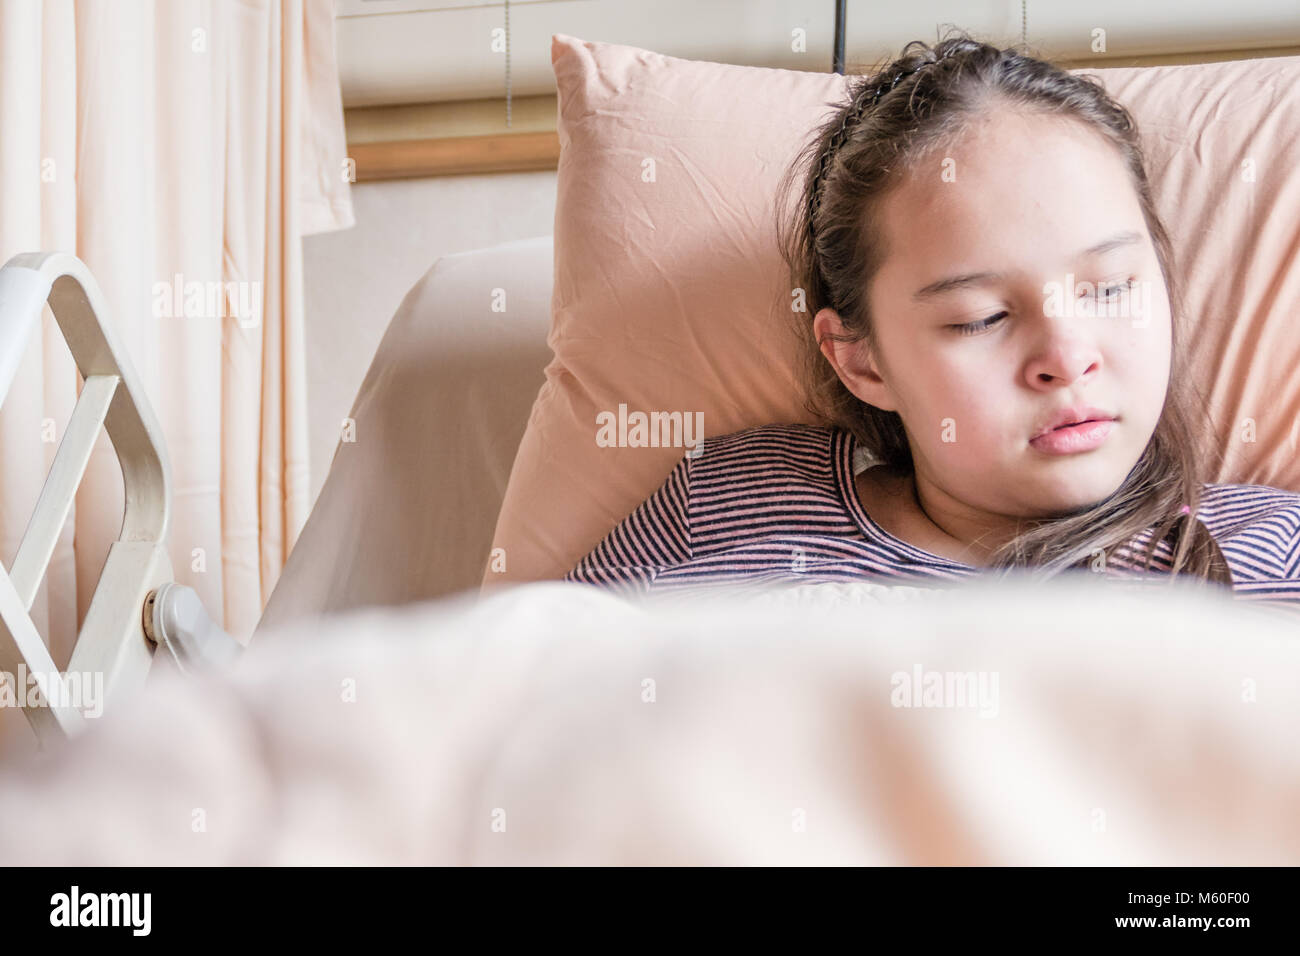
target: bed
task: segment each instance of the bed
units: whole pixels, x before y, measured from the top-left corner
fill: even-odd
[[[245,654],[184,676],[168,663],[96,725],[37,759],[0,765],[0,845],[7,863],[956,863],[1293,864],[1300,860],[1300,755],[1290,743],[1300,707],[1297,616],[1179,587],[1098,592],[1095,582],[1070,579],[1044,586],[1011,579],[944,589],[817,583],[773,593],[720,591],[691,604],[631,600],[555,579],[662,480],[676,451],[584,447],[590,415],[620,394],[641,407],[704,407],[713,434],[799,416],[789,370],[767,361],[770,252],[710,240],[707,224],[674,222],[637,238],[639,258],[619,273],[619,235],[655,212],[608,161],[615,142],[638,157],[646,143],[611,139],[631,114],[654,117],[634,135],[677,144],[662,166],[684,171],[658,199],[682,210],[724,182],[765,188],[780,167],[794,119],[767,109],[779,89],[793,112],[832,98],[840,78],[698,63],[556,35],[553,50],[562,104],[561,192],[555,234],[441,258],[410,291],[393,318],[352,408],[357,441],[338,444],[326,482]],[[1152,152],[1200,324],[1198,357],[1224,438],[1220,479],[1300,487],[1293,429],[1300,420],[1300,338],[1289,323],[1300,303],[1300,57],[1110,72],[1114,86],[1164,119],[1150,124]],[[1260,201],[1218,202],[1224,174],[1254,156]],[[686,131],[706,128],[727,121],[734,155]],[[732,203],[713,222],[758,223],[755,209]],[[485,290],[508,288],[508,311],[484,309]],[[1246,416],[1264,436],[1250,448],[1234,437]],[[1224,253],[1242,257],[1234,282],[1221,282]],[[665,342],[693,344],[665,371]],[[697,296],[704,275],[731,299]],[[647,113],[645,92],[678,108]],[[726,269],[693,268],[712,249]]]

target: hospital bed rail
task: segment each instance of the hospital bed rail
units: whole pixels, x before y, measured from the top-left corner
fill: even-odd
[[[22,709],[42,746],[85,729],[82,708],[69,703],[65,674],[103,675],[101,709],[140,691],[159,645],[183,672],[208,662],[226,662],[237,656],[242,646],[212,622],[192,589],[174,582],[165,544],[170,521],[171,475],[162,432],[128,356],[108,321],[107,301],[87,266],[76,256],[58,251],[14,255],[0,270],[0,406],[4,402],[34,331],[41,326],[42,307],[48,302],[84,382],[34,510],[9,570],[0,563],[0,671],[43,675],[45,683],[34,697],[23,694]],[[65,671],[59,672],[29,613],[88,464],[101,428],[108,432],[122,471],[125,499],[121,531],[111,546]]]

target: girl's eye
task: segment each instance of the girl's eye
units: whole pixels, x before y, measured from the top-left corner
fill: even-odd
[[[1004,311],[987,318],[965,324],[951,325],[947,327],[960,335],[973,335],[984,331],[1009,314]]]
[[[1009,314],[1005,310],[987,318],[970,323],[951,325],[946,327],[960,335],[974,335],[986,331]],[[1104,300],[1116,299],[1121,295],[1131,290],[1136,285],[1136,277],[1130,277],[1122,282],[1096,286],[1096,293],[1098,297]]]
[[[1112,299],[1132,289],[1136,281],[1135,277],[1129,277],[1126,281],[1103,286],[1099,285],[1096,289],[1098,297],[1105,299]]]

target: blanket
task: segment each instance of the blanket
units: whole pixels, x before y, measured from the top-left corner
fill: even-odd
[[[532,865],[537,864],[952,864],[1293,865],[1300,862],[1300,752],[1300,644],[1296,620],[1191,589],[1103,593],[1083,580],[1043,584],[1003,581],[930,594],[874,584],[810,584],[765,595],[716,593],[707,600],[629,599],[579,584],[552,581],[392,608],[367,608],[261,633],[234,667],[187,677],[158,666],[142,696],[90,722],[85,733],[50,750],[0,764],[0,861],[7,865],[364,864]]]

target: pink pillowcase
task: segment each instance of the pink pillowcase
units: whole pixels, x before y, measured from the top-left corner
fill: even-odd
[[[558,85],[560,142],[550,345],[554,353],[515,460],[493,540],[506,570],[486,569],[484,584],[560,578],[657,487],[685,452],[693,430],[670,435],[681,444],[638,447],[637,413],[674,413],[691,425],[701,413],[705,440],[762,423],[812,421],[802,407],[782,311],[789,308],[788,282],[776,244],[774,203],[778,181],[813,129],[845,96],[846,77],[684,60],[630,47],[554,35],[551,55]],[[1192,65],[1090,70],[1136,115],[1158,207],[1172,238],[1185,297],[1193,369],[1210,402],[1224,463],[1210,481],[1267,484],[1300,492],[1300,116],[1300,56]]]

